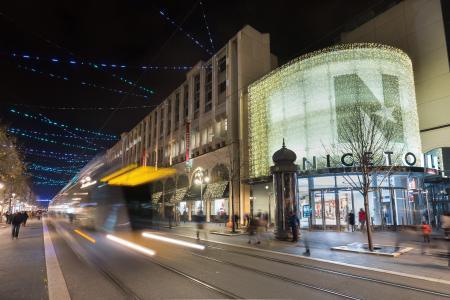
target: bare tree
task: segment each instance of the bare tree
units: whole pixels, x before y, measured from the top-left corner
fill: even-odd
[[[399,139],[401,128],[392,115],[392,110],[382,106],[378,103],[359,101],[347,104],[336,107],[336,114],[340,117],[337,125],[338,135],[338,140],[334,147],[332,160],[339,159],[338,163],[344,166],[344,178],[351,187],[361,193],[364,199],[364,209],[366,213],[366,225],[369,250],[373,252],[373,247],[370,212],[369,207],[369,193],[378,189],[378,188],[389,175],[392,170],[392,162],[399,159],[392,154],[400,152],[392,150],[399,146],[394,142]],[[381,183],[373,184],[374,175],[381,180]]]

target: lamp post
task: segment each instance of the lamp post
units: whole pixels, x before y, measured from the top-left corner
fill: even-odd
[[[200,185],[200,192],[201,209],[203,213],[203,184],[207,183],[211,180],[210,179],[205,173],[203,169],[198,169],[194,176],[195,177],[194,182],[196,185]]]
[[[12,213],[11,208],[11,203],[14,198],[15,198],[16,194],[17,193],[12,193],[10,198],[9,201],[9,207],[8,211],[11,213]]]
[[[5,193],[4,189],[5,187],[4,183],[0,182],[0,190],[3,190],[3,193],[1,202],[0,223],[1,223],[3,219],[2,214],[3,216],[3,208],[5,200],[4,197],[5,199]]]
[[[270,229],[271,221],[271,195],[273,193],[269,191],[269,187],[270,186],[266,185],[265,188],[267,192],[268,196],[268,225]]]

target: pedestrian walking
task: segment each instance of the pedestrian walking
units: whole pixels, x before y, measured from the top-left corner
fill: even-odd
[[[249,219],[247,229],[249,237],[248,243],[251,244],[253,240],[256,244],[260,244],[259,234],[259,230],[258,225],[259,227],[258,220],[255,218],[251,218]]]
[[[10,212],[8,210],[5,214],[6,219],[6,223],[9,224],[11,224],[11,220],[12,216]]]
[[[298,216],[293,212],[292,211],[288,219],[288,223],[291,229],[292,235],[292,242],[297,242],[298,240],[298,229],[300,224]]]
[[[196,218],[196,224],[197,228],[196,233],[197,240],[201,239],[200,238],[200,232],[204,232],[205,239],[207,239],[206,232],[204,229],[204,223],[205,219],[202,210],[200,210],[197,215]]]
[[[424,221],[422,224],[421,229],[422,229],[423,241],[422,254],[425,254],[425,251],[430,243],[430,237],[432,230],[431,226]]]
[[[446,239],[450,238],[449,237],[450,231],[450,213],[443,213],[445,214],[441,215],[441,226],[444,232]]]
[[[361,208],[358,214],[358,218],[360,225],[360,229],[361,231],[365,231],[366,216],[366,212]]]
[[[25,227],[26,227],[26,223],[28,218],[29,218],[28,214],[25,210],[23,213],[22,211],[23,225]]]
[[[11,217],[12,233],[12,239],[16,238],[17,240],[19,235],[20,225],[21,225],[23,221],[23,217],[22,213],[18,212]]]
[[[355,215],[353,211],[353,210],[349,212],[347,217],[348,221],[348,223],[350,226],[351,231],[354,232],[355,230]]]

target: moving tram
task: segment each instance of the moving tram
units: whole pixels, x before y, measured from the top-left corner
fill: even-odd
[[[158,169],[154,167],[131,165],[118,170],[112,170],[106,166],[105,156],[100,156],[95,158],[84,167],[53,199],[49,207],[49,214],[53,217],[65,219],[76,226],[93,230],[106,231],[127,230],[155,226],[159,219],[158,208],[151,203],[151,194],[153,186],[152,182],[162,177],[169,176],[175,172],[173,169],[162,168]]]

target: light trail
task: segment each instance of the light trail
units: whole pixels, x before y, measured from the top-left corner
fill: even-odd
[[[92,243],[96,244],[96,240],[90,236],[77,229],[76,229],[73,231],[79,235]]]
[[[187,247],[203,250],[206,248],[204,247],[206,246],[193,243],[187,242],[180,240],[169,238],[162,236],[144,232],[142,235],[144,237],[157,240],[174,244]]]
[[[152,250],[148,248],[143,247],[134,243],[128,241],[109,234],[105,236],[107,237],[106,238],[120,244],[129,248],[137,251],[147,255],[151,256],[155,255],[155,251]]]

